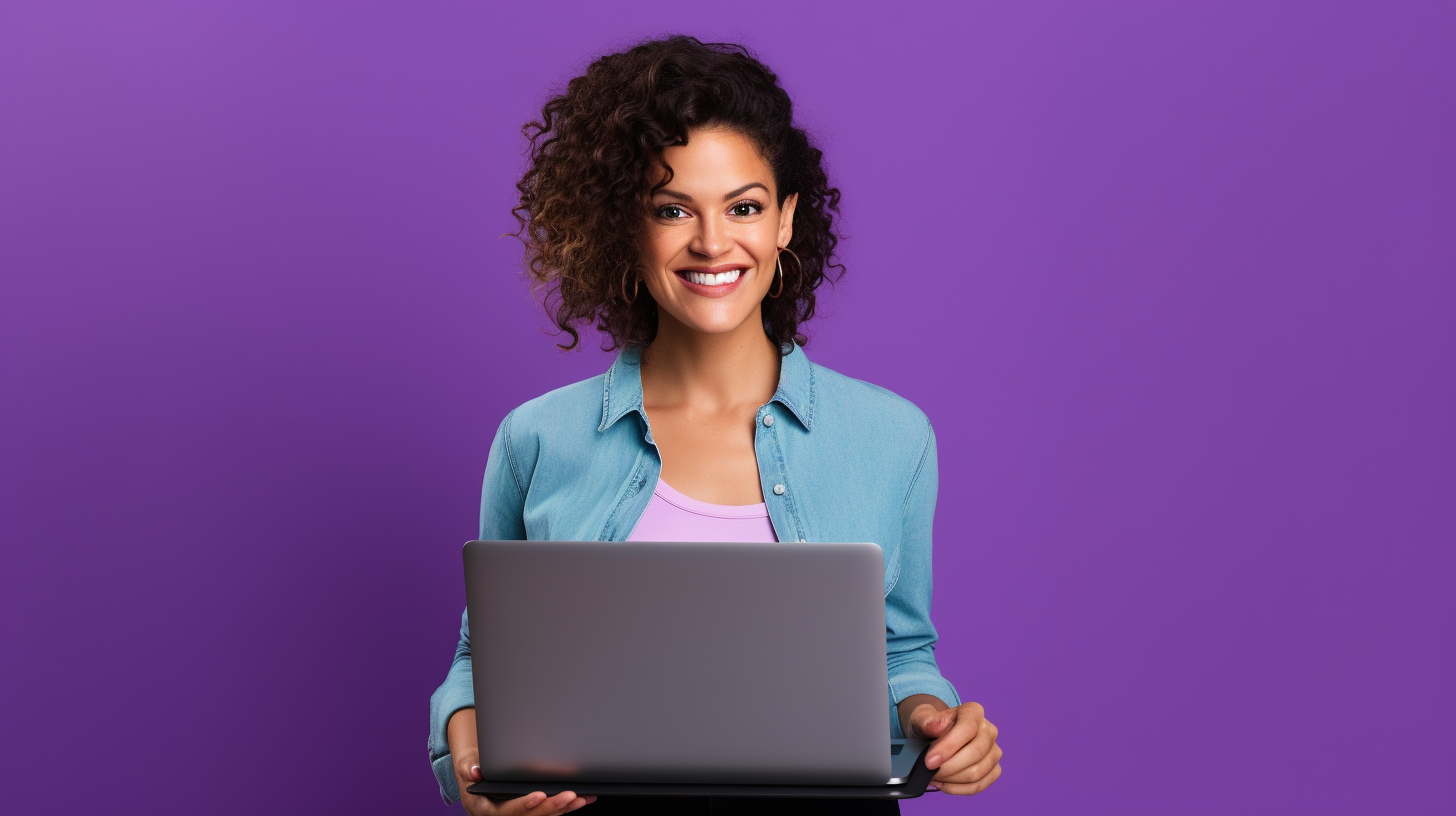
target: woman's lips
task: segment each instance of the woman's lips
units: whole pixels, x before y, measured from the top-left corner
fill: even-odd
[[[725,283],[713,285],[696,283],[689,279],[690,270],[680,270],[676,272],[676,277],[690,292],[708,297],[723,297],[734,291],[747,277],[748,269],[743,269],[734,281]]]

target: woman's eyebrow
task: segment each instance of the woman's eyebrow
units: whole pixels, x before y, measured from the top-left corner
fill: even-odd
[[[758,182],[752,182],[724,195],[724,200],[734,198],[755,187],[761,188],[767,193],[769,191],[765,184]],[[690,203],[694,201],[692,197],[684,193],[679,192],[664,188],[654,192],[654,196],[662,195],[679,200]]]

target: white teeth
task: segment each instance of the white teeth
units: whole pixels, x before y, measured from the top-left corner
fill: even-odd
[[[715,274],[695,272],[688,272],[687,276],[691,282],[702,285],[715,286],[735,282],[741,274],[741,268]]]

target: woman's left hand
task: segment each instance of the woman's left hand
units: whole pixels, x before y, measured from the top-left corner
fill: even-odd
[[[979,703],[969,702],[953,708],[937,711],[935,706],[924,704],[917,706],[910,716],[910,731],[914,736],[933,741],[926,753],[926,767],[936,771],[931,783],[946,793],[968,795],[983,791],[998,778],[1001,772],[1000,762],[1003,752],[996,742],[998,730],[984,715],[984,708]]]

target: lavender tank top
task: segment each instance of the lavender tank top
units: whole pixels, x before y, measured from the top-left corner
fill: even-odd
[[[693,499],[680,493],[659,478],[650,502],[628,540],[633,541],[699,541],[778,542],[765,503],[737,506],[711,504]]]

